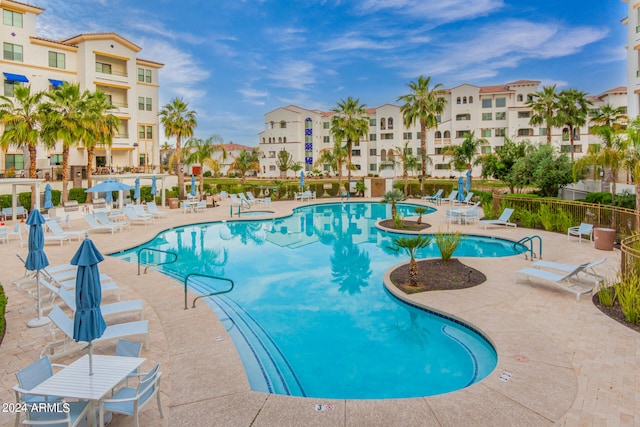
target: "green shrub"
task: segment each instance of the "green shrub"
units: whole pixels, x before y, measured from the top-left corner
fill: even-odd
[[[27,210],[31,210],[32,205],[33,205],[31,197],[31,192],[22,192],[18,194],[18,199],[19,205],[24,206]]]
[[[204,172],[203,175],[204,177],[208,177],[207,178],[212,176],[212,172],[208,170]]]
[[[79,203],[82,204],[86,203],[87,192],[86,194],[84,190],[84,188],[73,188],[69,190],[69,200],[75,200]]]
[[[616,296],[626,320],[630,323],[634,324],[637,323],[640,318],[640,276],[634,275],[628,275],[614,285]]]
[[[440,232],[435,234],[435,241],[440,251],[441,255],[441,259],[445,262],[449,261],[455,251],[464,238],[460,232]]]
[[[5,319],[6,307],[8,300],[8,298],[4,292],[2,285],[0,285],[0,336],[1,338],[4,333],[5,327]]]
[[[521,222],[522,226],[526,228],[535,228],[538,221],[538,214],[527,210],[518,210],[520,211],[515,211],[514,215],[515,215],[517,219]]]
[[[595,192],[591,193],[588,193],[585,198],[585,202],[589,203],[610,205],[612,202],[612,197],[611,193],[607,192]]]
[[[599,289],[597,293],[599,301],[603,306],[612,307],[615,301],[615,288],[612,286],[608,286],[606,287],[604,286]]]
[[[559,232],[566,233],[568,229],[574,225],[573,217],[562,209],[559,209],[555,216],[555,231]]]
[[[549,205],[545,204],[540,204],[539,218],[540,222],[546,231],[554,231],[555,216],[551,209]]]
[[[11,195],[10,195],[2,194],[4,195],[0,195],[0,208],[4,208],[11,207],[11,203],[12,203],[11,199]]]
[[[59,206],[61,202],[61,196],[62,192],[59,190],[52,190],[54,189],[51,190],[52,202],[54,206]]]

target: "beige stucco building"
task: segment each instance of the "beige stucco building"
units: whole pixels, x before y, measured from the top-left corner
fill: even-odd
[[[157,62],[139,58],[140,47],[115,33],[82,34],[61,40],[46,39],[37,35],[37,18],[45,9],[38,7],[8,0],[0,0],[3,17],[0,34],[3,44],[3,57],[0,61],[0,71],[3,78],[3,95],[11,97],[15,85],[30,85],[33,92],[50,90],[64,83],[79,83],[81,90],[100,90],[109,96],[116,109],[110,112],[121,120],[111,148],[96,148],[94,168],[112,169],[136,168],[140,166],[159,165],[159,93],[158,70],[164,66]],[[37,167],[44,178],[45,173],[54,174],[63,159],[61,143],[52,148],[38,147]],[[28,169],[28,151],[12,145],[0,159],[0,171]],[[72,147],[69,165],[86,166],[86,150],[81,146]]]

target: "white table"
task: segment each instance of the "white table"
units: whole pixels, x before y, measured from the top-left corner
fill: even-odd
[[[90,425],[104,425],[101,419],[99,424],[95,424],[95,405],[127,377],[130,373],[138,368],[147,359],[143,358],[100,355],[93,355],[93,375],[89,375],[89,355],[84,355],[31,390],[30,394],[59,396],[59,397],[85,400],[89,400],[91,406],[89,414]]]

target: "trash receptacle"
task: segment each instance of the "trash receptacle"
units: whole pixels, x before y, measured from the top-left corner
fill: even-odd
[[[608,228],[594,228],[594,245],[595,249],[603,250],[612,251],[613,249],[615,238],[615,230]]]
[[[179,199],[177,198],[169,198],[168,201],[170,210],[171,209],[177,209],[179,206]]]

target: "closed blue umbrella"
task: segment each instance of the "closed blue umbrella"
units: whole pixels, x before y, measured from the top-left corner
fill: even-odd
[[[196,183],[194,175],[191,175],[191,193],[190,191],[191,196],[196,196],[196,187],[195,183]]]
[[[150,190],[151,195],[156,195],[157,191],[156,186],[156,176],[153,176],[152,179],[151,192]]]
[[[105,259],[88,237],[82,243],[70,263],[78,266],[76,280],[76,311],[74,317],[74,328],[73,339],[77,342],[89,342],[89,374],[92,375],[92,340],[101,337],[107,327],[100,308],[101,300],[101,287],[98,263]]]
[[[304,188],[305,182],[305,178],[304,171],[301,171],[300,174],[300,187],[303,188]]]
[[[135,181],[134,194],[133,198],[139,202],[140,196],[140,182],[139,178],[136,178]]]
[[[50,209],[54,207],[52,200],[51,187],[48,183],[45,187],[45,192],[44,209]]]
[[[466,175],[466,191],[470,191],[471,189],[471,171],[467,170]]]
[[[108,203],[112,203],[113,201],[113,196],[112,191],[107,191],[105,195],[105,201]]]
[[[464,192],[464,180],[462,176],[460,176],[458,180],[458,193],[457,198],[458,196],[458,201],[462,202],[463,201],[465,197]]]
[[[90,188],[85,190],[85,192],[101,192],[120,191],[129,190],[133,187],[116,180],[109,179],[101,182]]]
[[[37,209],[33,209],[30,214],[26,222],[29,226],[28,247],[29,252],[25,264],[25,269],[32,271],[36,271],[36,280],[37,318],[32,320],[26,324],[30,327],[37,327],[45,325],[49,323],[49,317],[42,317],[42,311],[40,303],[40,294],[39,271],[49,265],[48,260],[44,251],[44,234],[42,226],[45,222],[45,219]]]

